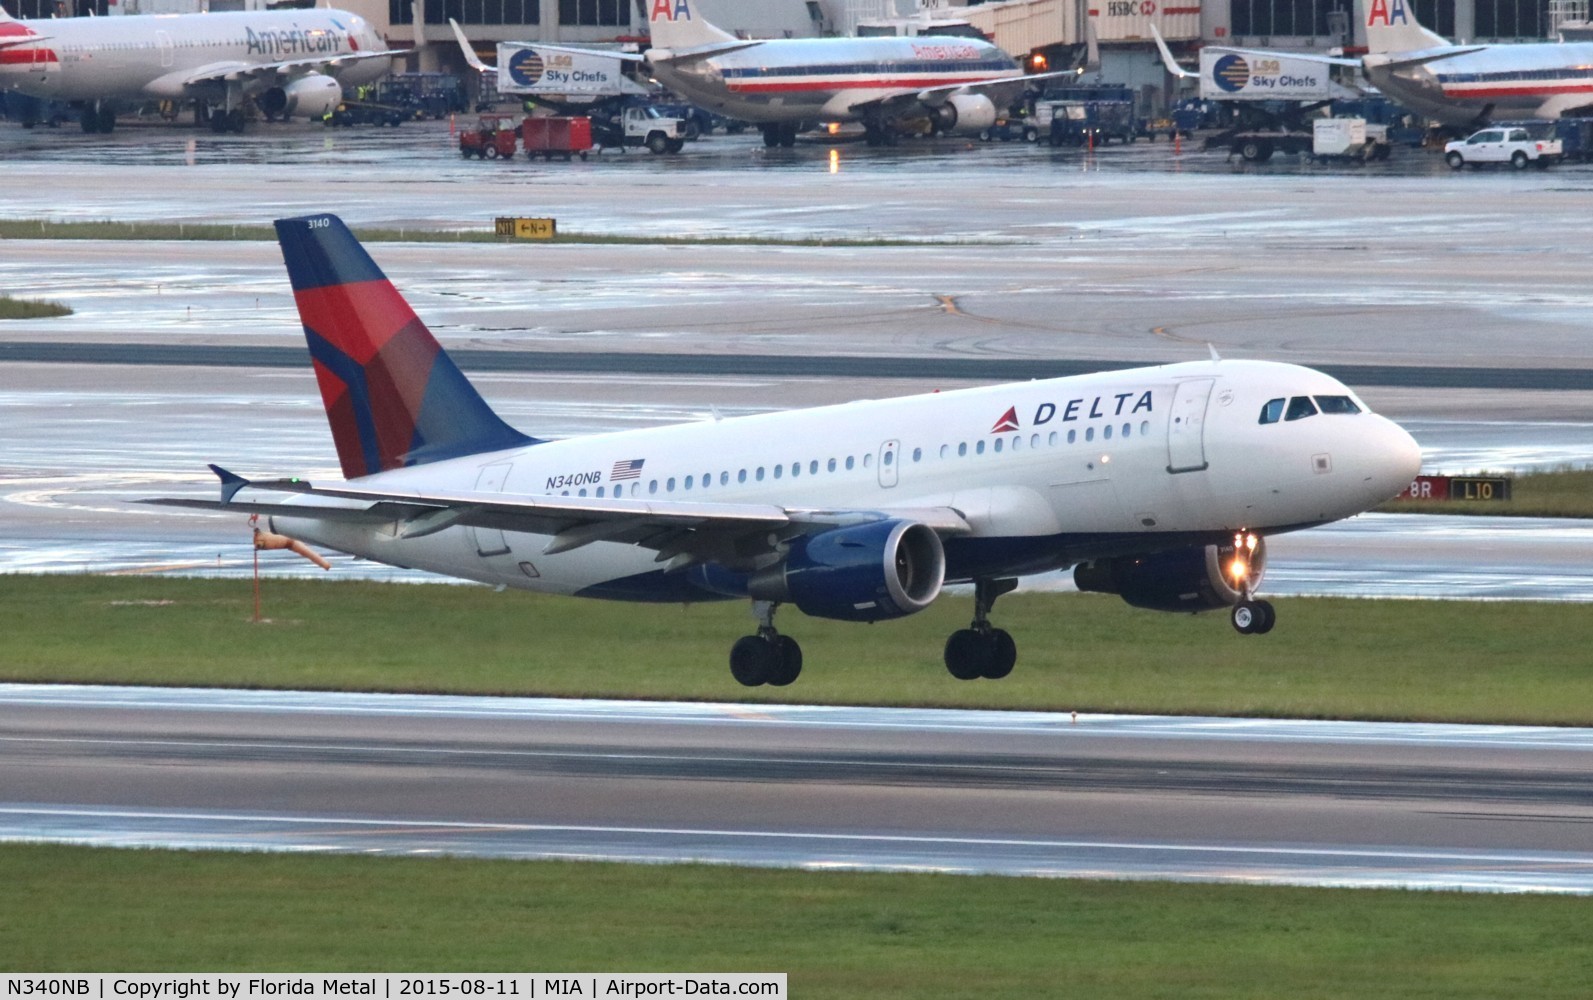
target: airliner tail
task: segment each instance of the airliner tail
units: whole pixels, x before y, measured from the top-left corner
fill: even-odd
[[[652,43],[655,47],[677,51],[701,46],[737,42],[735,36],[693,14],[690,0],[649,0],[652,9],[649,18]]]
[[[345,479],[352,479],[402,467],[537,443],[504,423],[480,396],[343,222],[331,214],[278,220],[275,224]]]

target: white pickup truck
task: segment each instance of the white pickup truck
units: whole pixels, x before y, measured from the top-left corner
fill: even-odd
[[[1557,139],[1536,139],[1523,127],[1494,127],[1477,132],[1465,139],[1451,142],[1445,145],[1445,160],[1450,167],[1457,170],[1466,165],[1478,166],[1485,163],[1507,163],[1516,169],[1525,169],[1529,163],[1544,169],[1561,159],[1563,154],[1561,141]]]

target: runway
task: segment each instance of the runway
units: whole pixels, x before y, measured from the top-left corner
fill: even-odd
[[[597,859],[911,871],[1593,894],[1593,730],[913,710],[137,688],[0,685],[0,838],[107,845]]]

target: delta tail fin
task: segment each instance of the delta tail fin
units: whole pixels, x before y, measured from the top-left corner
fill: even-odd
[[[694,15],[691,5],[695,0],[646,0],[650,5],[649,21],[652,44],[657,48],[678,51],[704,46],[739,42],[735,36]]]
[[[1357,4],[1367,12],[1364,21],[1369,52],[1375,54],[1412,52],[1452,46],[1450,41],[1422,26],[1416,19],[1410,0],[1357,0]]]
[[[538,443],[503,422],[475,390],[343,222],[334,215],[324,214],[275,221],[277,232],[345,479],[353,479],[398,468]]]

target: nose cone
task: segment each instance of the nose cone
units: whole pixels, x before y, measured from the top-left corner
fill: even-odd
[[[1384,499],[1389,499],[1408,487],[1418,474],[1421,466],[1421,448],[1413,437],[1399,425],[1385,418],[1377,417],[1381,424],[1376,433],[1370,436],[1374,451],[1372,479]]]

